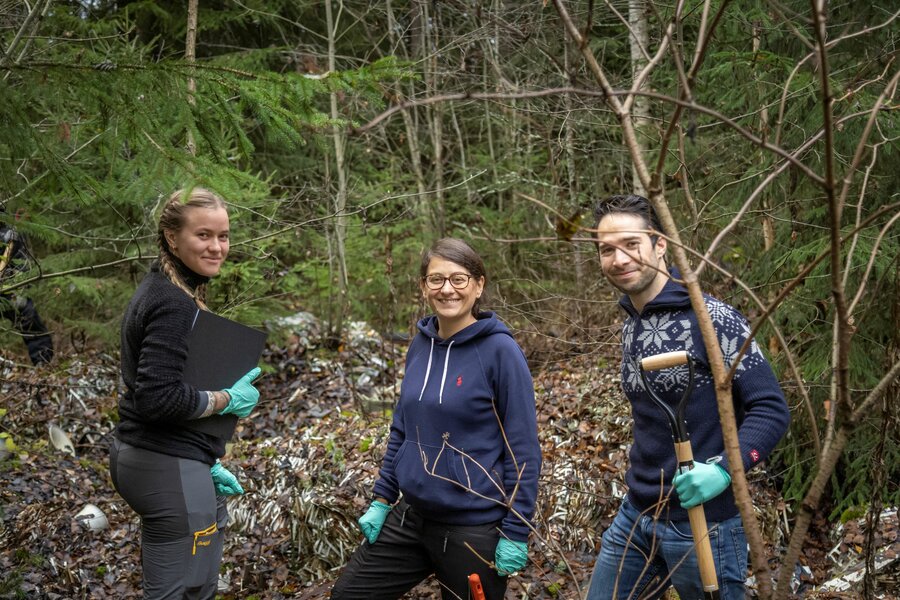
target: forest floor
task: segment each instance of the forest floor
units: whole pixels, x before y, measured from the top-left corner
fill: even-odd
[[[361,539],[354,521],[365,508],[385,442],[394,390],[405,347],[388,344],[373,332],[357,326],[345,345],[333,352],[317,347],[312,334],[297,333],[281,348],[267,350],[264,361],[268,368],[258,383],[264,399],[251,418],[242,424],[224,462],[241,480],[247,494],[229,502],[231,517],[220,584],[221,599],[324,599],[340,569]],[[51,368],[33,369],[0,357],[0,430],[4,435],[0,450],[0,598],[93,599],[140,597],[139,521],[112,488],[107,469],[109,435],[115,423],[119,367],[112,356],[96,354],[69,357]],[[526,569],[511,579],[507,597],[577,599],[585,591],[602,531],[609,525],[624,491],[623,479],[630,431],[628,408],[619,393],[616,357],[574,356],[539,367],[535,373],[540,431],[544,457],[536,533]],[[864,535],[852,521],[839,530],[820,515],[814,522],[795,580],[796,598],[859,598],[857,591],[825,592],[814,589],[859,558]],[[777,566],[790,517],[771,478],[761,471],[751,474],[753,495],[773,566]],[[878,541],[888,559],[898,552],[896,511],[881,524]],[[878,574],[876,598],[895,598],[898,587],[896,566]],[[406,596],[424,600],[439,597],[437,583],[428,580]],[[92,530],[99,509],[108,524]],[[58,428],[54,441],[48,433],[50,426]]]

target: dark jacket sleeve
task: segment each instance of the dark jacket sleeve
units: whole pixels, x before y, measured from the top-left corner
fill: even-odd
[[[134,410],[145,422],[175,422],[195,418],[200,408],[201,395],[195,388],[183,382],[183,371],[187,356],[186,334],[190,330],[196,308],[186,295],[183,302],[157,303],[142,315],[144,335],[139,351],[134,393]]]
[[[401,399],[395,408],[386,451],[382,461],[382,465],[379,471],[379,476],[375,483],[373,491],[375,496],[383,497],[392,504],[398,499],[400,491],[398,482],[394,468],[394,460],[406,437],[405,423],[403,417],[402,394]],[[404,383],[413,375],[409,372],[410,359],[420,348],[423,336],[417,335],[413,340],[407,352],[404,373]]]
[[[732,382],[732,392],[738,425],[738,436],[744,469],[748,470],[761,461],[766,459],[786,432],[790,422],[790,413],[782,390],[769,363],[754,341],[744,356]],[[732,317],[737,320],[731,335],[722,329],[717,328],[724,357],[729,367],[733,361],[728,357],[734,357],[751,332],[747,321],[732,308]],[[725,469],[730,471],[727,457],[723,455],[723,461],[718,464]]]
[[[499,367],[496,373],[495,389],[497,400],[497,407],[505,436],[506,450],[504,461],[504,486],[511,509],[501,523],[501,532],[511,540],[526,541],[530,532],[529,524],[534,516],[541,462],[541,453],[537,429],[534,387],[532,378],[523,352],[511,338],[506,338],[498,353]]]

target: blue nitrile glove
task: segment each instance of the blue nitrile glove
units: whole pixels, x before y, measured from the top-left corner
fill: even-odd
[[[495,567],[499,575],[506,576],[516,572],[523,568],[527,562],[527,542],[515,541],[501,537],[498,542],[495,552]]]
[[[692,470],[678,475],[673,479],[673,483],[683,508],[691,508],[708,501],[722,493],[731,484],[731,477],[724,469],[716,464],[699,463],[695,462]]]
[[[216,493],[216,495],[222,496],[239,495],[245,492],[234,475],[225,468],[222,464],[218,462],[212,466],[210,470]]]
[[[390,506],[377,500],[373,500],[365,514],[357,520],[361,531],[370,544],[374,544],[378,537],[389,512],[391,508]]]
[[[236,382],[232,387],[225,390],[230,396],[229,402],[224,409],[220,410],[220,414],[233,414],[239,417],[247,417],[259,401],[259,391],[252,385],[252,381],[260,374],[261,369],[257,367],[251,370]]]

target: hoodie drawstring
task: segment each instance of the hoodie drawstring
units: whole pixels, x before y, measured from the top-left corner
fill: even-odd
[[[448,346],[445,358],[443,371],[439,393],[439,404],[442,404],[442,398],[443,390],[446,379],[450,355],[450,351],[454,341],[451,341]]]
[[[443,390],[446,380],[449,363],[450,351],[455,340],[448,344],[444,363],[442,376],[439,391],[439,404],[442,404],[442,400]],[[434,340],[432,337],[430,351],[424,379],[419,396],[418,401],[421,402],[426,387],[428,382],[432,365],[434,344]]]
[[[431,344],[427,366],[425,376],[418,400],[420,402],[423,396],[429,377],[432,364],[432,360],[434,344],[434,340],[435,339],[431,338]]]

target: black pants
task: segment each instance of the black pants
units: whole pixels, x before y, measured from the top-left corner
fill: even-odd
[[[434,573],[440,583],[443,600],[469,599],[468,576],[473,573],[479,574],[487,600],[501,600],[505,594],[507,578],[499,575],[485,563],[492,562],[499,537],[499,522],[473,526],[452,525],[424,519],[415,509],[402,501],[391,510],[375,543],[370,545],[366,539],[352,556],[332,590],[331,598],[335,600],[396,600],[430,575]]]
[[[224,538],[223,529],[227,523],[226,498],[216,496],[209,465],[198,461],[166,455],[135,447],[114,439],[110,449],[110,472],[115,489],[141,517],[141,545],[144,600],[214,599],[216,592]]]
[[[0,313],[3,319],[11,321],[15,330],[21,334],[26,345],[31,360],[34,365],[50,362],[54,353],[51,337],[37,312],[31,299],[26,297],[3,293],[0,297]]]

